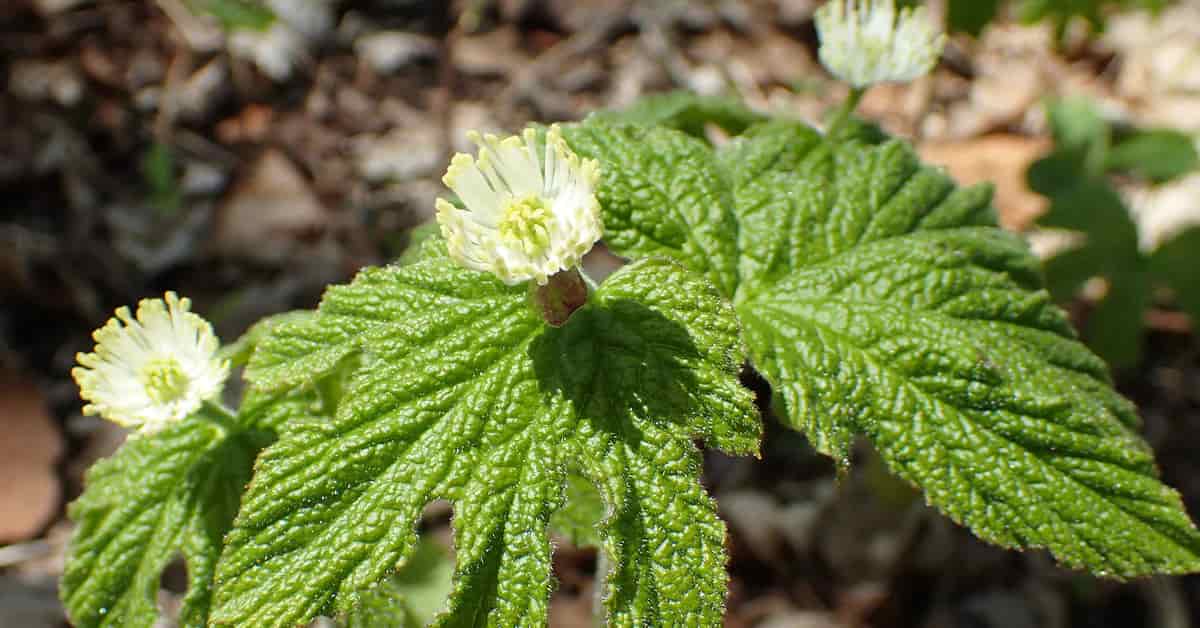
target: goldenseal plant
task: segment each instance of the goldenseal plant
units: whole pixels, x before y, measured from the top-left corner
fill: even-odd
[[[116,316],[93,334],[97,344],[93,352],[76,356],[79,364],[72,372],[83,398],[89,402],[83,409],[85,415],[97,415],[143,434],[157,433],[171,422],[180,420],[197,411],[203,403],[219,396],[228,373],[228,363],[216,355],[219,343],[208,322],[190,311],[190,301],[168,291],[163,299],[146,299],[139,303],[135,319],[128,308],[117,309]]]
[[[1042,285],[1041,268],[1022,240],[998,228],[989,187],[958,188],[942,171],[920,164],[911,147],[845,115],[834,133],[748,111],[736,103],[674,94],[558,127],[535,127],[511,138],[477,137],[478,156],[455,156],[445,177],[453,197],[438,202],[438,224],[396,264],[362,270],[350,284],[329,287],[317,309],[269,317],[217,354],[243,370],[246,391],[236,412],[214,403],[135,440],[88,472],[86,492],[69,509],[76,528],[61,589],[71,620],[80,626],[152,626],[160,572],[178,552],[190,578],[180,625],[286,627],[333,615],[348,625],[410,625],[403,598],[438,593],[436,626],[546,626],[553,589],[551,530],[600,548],[597,608],[613,626],[721,626],[727,593],[726,530],[702,484],[699,443],[737,456],[759,452],[763,411],[805,434],[813,447],[847,469],[855,437],[868,439],[891,471],[921,489],[928,503],[987,541],[1019,550],[1046,549],[1064,565],[1114,579],[1200,571],[1200,537],[1176,492],[1160,482],[1134,407],[1113,390],[1105,364],[1085,348]],[[418,527],[426,504],[445,499],[454,509],[454,568],[448,593],[391,575],[424,564]],[[629,263],[597,285],[580,272],[581,257],[598,238]],[[743,369],[756,370],[772,389],[763,408],[740,382]],[[717,147],[702,138],[707,125],[720,124],[734,139]]]
[[[566,146],[557,125],[547,132],[543,150],[539,150],[536,131],[529,129],[520,137],[499,138],[471,133],[470,138],[480,146],[479,159],[460,153],[454,156],[443,182],[461,198],[467,209],[459,209],[445,199],[438,199],[437,216],[451,256],[467,268],[494,273],[509,286],[532,280],[544,286],[552,274],[578,267],[583,255],[601,238],[600,208],[594,192],[600,176],[596,160],[582,160]]]
[[[582,160],[568,148],[556,124],[540,140],[534,128],[505,139],[473,133],[469,136],[479,147],[478,160],[461,153],[454,155],[443,182],[459,196],[466,208],[462,210],[444,198],[437,201],[437,218],[451,258],[468,269],[492,273],[508,286],[536,281],[534,297],[549,323],[558,326],[586,300],[587,287],[578,269],[583,257],[602,236],[600,209],[594,190],[600,178],[596,160]]]
[[[214,568],[257,453],[272,440],[275,428],[290,417],[323,412],[317,399],[305,391],[274,396],[248,391],[243,397],[240,411],[234,413],[222,405],[219,396],[232,364],[245,362],[222,351],[209,323],[190,310],[190,301],[169,291],[162,299],[144,299],[134,315],[125,307],[94,334],[96,349],[76,357],[81,365],[72,371],[87,404],[83,410],[135,431],[115,455],[96,464],[87,472],[85,492],[68,509],[77,525],[59,592],[75,626],[153,626],[158,618],[157,593],[162,571],[178,552],[186,558],[189,587],[178,617],[180,625],[201,626],[208,623]]]
[[[909,82],[929,72],[940,57],[946,37],[931,20],[925,7],[907,8],[897,11],[893,0],[831,0],[816,11],[815,20],[820,38],[819,58],[830,72],[853,87],[862,89],[882,82]]]
[[[831,0],[816,10],[815,21],[820,40],[818,55],[822,63],[830,73],[850,85],[851,95],[847,102],[847,111],[853,110],[864,91],[874,84],[908,82],[925,75],[937,64],[945,44],[946,36],[930,18],[925,7],[907,7],[897,11],[893,0]]]

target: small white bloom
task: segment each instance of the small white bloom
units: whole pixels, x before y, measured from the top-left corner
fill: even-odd
[[[467,209],[461,209],[441,198],[437,203],[437,216],[451,256],[467,268],[493,273],[510,286],[533,279],[541,286],[556,272],[576,267],[602,234],[600,207],[595,192],[599,179],[598,161],[580,158],[566,144],[557,125],[547,131],[543,151],[534,129],[504,139],[472,133],[469,138],[480,147],[478,160],[461,153],[454,156],[443,180],[460,198]]]
[[[946,38],[929,17],[924,7],[906,8],[897,13],[893,0],[831,0],[816,12],[815,19],[821,42],[819,52],[820,60],[831,73],[856,88],[863,88],[880,82],[909,82],[929,72],[940,57]]]
[[[189,311],[190,301],[169,291],[163,299],[145,299],[139,302],[135,320],[128,307],[118,308],[115,316],[93,334],[97,344],[93,353],[77,354],[78,366],[71,371],[83,398],[88,403],[83,410],[87,415],[97,415],[145,434],[157,432],[171,422],[182,419],[196,411],[203,402],[218,395],[228,374],[229,364],[216,356],[219,344],[210,324],[203,318]]]

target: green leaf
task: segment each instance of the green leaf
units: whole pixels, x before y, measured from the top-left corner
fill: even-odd
[[[1058,304],[1068,302],[1074,298],[1087,281],[1102,274],[1111,258],[1103,248],[1085,244],[1059,253],[1044,261],[1044,272],[1047,290]]]
[[[956,189],[945,176],[932,168],[922,168],[905,144],[893,141],[875,148],[852,142],[837,147],[823,141],[814,131],[797,124],[775,123],[754,129],[720,155],[732,185],[738,222],[739,270],[743,281],[734,298],[740,302],[753,297],[756,291],[803,266],[825,261],[861,245],[915,229],[994,224],[994,211],[989,205],[990,187]],[[1027,281],[1036,281],[1036,265],[1028,262],[1020,273]],[[929,199],[929,206],[919,213],[911,211],[915,199]]]
[[[1191,318],[1194,328],[1200,329],[1200,227],[1193,227],[1180,233],[1159,247],[1152,255],[1149,263],[1151,271],[1155,276],[1162,279],[1174,292],[1179,305]]]
[[[930,502],[986,540],[1009,547],[1046,547],[1065,564],[1120,578],[1200,569],[1200,539],[1175,492],[1158,482],[1151,452],[1134,430],[1138,420],[1132,406],[1111,389],[1104,364],[1076,341],[1066,319],[1039,287],[1038,264],[1016,237],[989,226],[988,196],[956,190],[945,176],[920,165],[905,145],[895,142],[877,147],[848,144],[833,148],[817,144],[788,174],[766,175],[751,159],[729,158],[735,182],[777,178],[761,189],[741,184],[735,193],[747,256],[750,242],[772,243],[759,249],[778,252],[753,267],[769,284],[759,287],[743,265],[744,288],[737,305],[754,362],[786,399],[787,414],[822,450],[844,461],[852,434],[866,434],[894,472],[920,486]],[[740,153],[755,153],[755,147],[733,147]],[[775,203],[775,211],[762,211],[762,203]],[[762,198],[771,192],[789,202]]]
[[[341,384],[337,380],[346,378],[344,373],[336,372],[322,378],[317,385],[288,390],[263,391],[249,387],[244,393],[238,419],[241,424],[253,429],[275,433],[280,432],[286,423],[294,419],[305,419],[313,417],[329,417],[336,406],[336,399],[328,399],[324,392]]]
[[[347,613],[342,623],[345,628],[419,628],[429,625],[445,605],[452,586],[453,562],[444,549],[436,543],[422,537],[414,548],[412,557],[397,574],[360,596],[357,606]]]
[[[703,274],[725,294],[731,294],[737,283],[737,244],[728,234],[736,233],[737,226],[731,210],[732,200],[712,152],[704,143],[683,133],[662,127],[644,128],[626,125],[610,125],[598,119],[583,124],[566,126],[563,131],[572,148],[582,156],[596,159],[601,163],[602,183],[597,193],[603,209],[605,243],[615,254],[632,257],[663,256],[670,257]]]
[[[574,546],[599,546],[602,542],[597,528],[606,515],[603,497],[592,483],[586,478],[575,472],[569,472],[566,477],[565,492],[565,502],[561,509],[552,515],[550,523],[552,529],[565,536]]]
[[[321,303],[319,317],[280,321],[270,327],[269,342],[260,342],[247,366],[245,376],[259,390],[280,390],[313,383],[322,376],[333,371],[366,342],[370,342],[391,321],[412,314],[419,307],[452,307],[471,295],[448,279],[442,283],[433,282],[416,286],[400,284],[392,281],[392,268],[369,268],[359,273],[353,286],[334,286],[327,291]],[[430,237],[421,243],[417,254],[404,260],[410,264],[416,260],[445,258],[445,244],[440,238]]]
[[[1088,278],[1101,276],[1109,280],[1109,295],[1099,302],[1089,318],[1084,335],[1090,347],[1116,368],[1135,366],[1141,355],[1143,310],[1151,303],[1153,279],[1146,257],[1139,247],[1138,229],[1127,206],[1104,174],[1118,170],[1160,181],[1194,170],[1199,157],[1189,136],[1169,130],[1136,131],[1111,138],[1112,130],[1090,103],[1078,99],[1054,103],[1048,109],[1057,144],[1055,152],[1032,165],[1026,175],[1032,188],[1050,197],[1050,209],[1038,219],[1040,225],[1080,231],[1086,235],[1086,244],[1049,260],[1046,265],[1046,285],[1060,302],[1071,299]]]
[[[154,142],[141,160],[141,171],[150,191],[149,202],[161,215],[169,217],[177,214],[182,202],[182,197],[175,171],[175,161],[171,146],[161,142]]]
[[[1049,209],[1038,220],[1039,225],[1047,227],[1081,231],[1087,235],[1087,246],[1106,252],[1106,261],[1099,271],[1123,270],[1137,264],[1141,258],[1138,246],[1137,227],[1119,194],[1107,183],[1100,181],[1085,181],[1053,196]]]
[[[1146,269],[1136,268],[1130,270],[1112,273],[1109,277],[1109,287],[1107,293],[1090,314],[1086,323],[1085,336],[1090,348],[1115,368],[1128,368],[1136,365],[1141,357],[1143,317],[1152,300],[1152,281]]]
[[[211,581],[222,546],[222,539],[234,517],[243,486],[248,480],[258,444],[252,435],[228,436],[220,427],[205,421],[191,419],[175,424],[156,436],[130,439],[113,457],[99,462],[87,472],[85,493],[69,507],[69,516],[77,523],[59,593],[74,626],[153,626],[158,616],[156,602],[161,572],[179,551],[186,560],[189,588],[181,609],[180,624],[190,626],[206,624],[212,593]]]
[[[950,30],[968,33],[973,36],[979,36],[983,30],[996,16],[1000,6],[1000,0],[950,0],[947,7],[947,23]]]
[[[1127,172],[1158,182],[1167,181],[1196,170],[1200,157],[1197,153],[1194,138],[1182,132],[1166,129],[1156,129],[1136,132],[1129,136],[1118,141],[1107,154],[1105,168],[1109,171]]]
[[[562,505],[567,466],[574,466],[599,488],[610,514],[600,532],[614,565],[606,601],[613,624],[704,625],[720,622],[725,594],[724,528],[699,482],[700,462],[692,437],[737,453],[755,450],[760,427],[750,393],[737,383],[742,354],[733,313],[707,285],[668,260],[650,260],[628,266],[609,278],[563,328],[547,328],[527,304],[524,287],[505,287],[489,275],[463,270],[444,258],[431,257],[413,264],[365,272],[351,285],[331,290],[319,311],[328,326],[369,331],[344,334],[342,353],[362,352],[362,366],[332,422],[293,421],[279,442],[264,452],[220,564],[216,623],[287,627],[323,612],[350,609],[356,598],[413,554],[414,526],[424,505],[438,497],[453,502],[457,567],[453,594],[439,625],[544,625],[551,588],[548,519]],[[399,310],[391,303],[396,294],[414,295],[413,310]],[[277,339],[293,345],[296,331],[280,327]],[[324,337],[308,341],[323,350]]]
[[[840,108],[832,108],[826,115],[826,127],[831,135],[822,137],[831,144],[836,144],[844,142],[856,142],[871,145],[876,145],[884,143],[891,139],[878,123],[850,114],[845,117],[839,123],[835,120],[841,113]],[[755,126],[748,130],[742,137],[748,137],[755,134],[762,135],[766,129],[774,127],[785,133],[791,133],[800,128],[807,128],[805,125],[786,121],[773,121],[775,122]]]
[[[1106,15],[1115,10],[1147,9],[1156,13],[1168,4],[1168,0],[1021,0],[1017,6],[1017,14],[1020,20],[1028,24],[1044,20],[1053,21],[1060,42],[1065,42],[1068,24],[1076,18],[1085,20],[1092,29],[1098,32],[1104,30]]]
[[[1073,155],[1068,151],[1057,150],[1033,162],[1026,171],[1026,182],[1030,189],[1044,196],[1051,197],[1076,185],[1082,181],[1088,180],[1091,176],[1085,171],[1085,167],[1078,155]]]
[[[1084,19],[1094,30],[1102,30],[1104,22],[1101,8],[1102,4],[1109,0],[1022,0],[1019,4],[1017,10],[1019,19],[1026,24],[1030,24],[1045,20],[1054,21],[1060,42],[1064,39],[1066,26],[1069,21],[1074,18]]]
[[[444,248],[444,244],[438,243],[440,231],[440,224],[435,220],[430,220],[410,230],[408,234],[408,242],[407,247],[397,262],[402,265],[415,262],[430,254],[430,247],[440,247]]]
[[[1043,226],[1085,231],[1086,241],[1082,247],[1063,252],[1048,261],[1045,268],[1047,286],[1056,300],[1069,301],[1088,279],[1099,276],[1108,279],[1110,293],[1095,306],[1086,324],[1084,338],[1092,349],[1116,369],[1136,365],[1141,355],[1143,311],[1150,305],[1153,284],[1144,254],[1139,250],[1137,228],[1119,194],[1106,182],[1099,180],[1083,180],[1053,196],[1050,208],[1038,221]]]
[[[242,29],[246,30],[265,31],[275,22],[276,16],[267,6],[254,0],[191,0],[190,4],[200,12],[209,14],[216,18],[226,30]]]
[[[1066,150],[1056,150],[1032,162],[1026,171],[1025,180],[1030,189],[1037,193],[1047,197],[1052,197],[1058,193],[1068,189],[1082,181],[1090,179],[1092,175],[1087,172],[1081,156]]]
[[[86,473],[84,493],[68,508],[69,517],[77,523],[60,589],[63,603],[76,626],[156,626],[156,603],[161,571],[181,552],[186,562],[189,586],[180,614],[179,625],[200,626],[207,624],[212,598],[212,581],[225,533],[230,529],[257,454],[274,441],[276,432],[289,421],[328,413],[318,389],[309,387],[290,391],[246,391],[236,418],[208,419],[209,408],[152,436],[133,436],[110,458],[98,462]],[[330,381],[345,374],[335,373],[324,378]]]
[[[1103,174],[1110,143],[1110,126],[1090,101],[1078,98],[1071,98],[1048,102],[1046,106],[1047,116],[1055,142],[1055,149],[1051,154],[1031,166],[1027,177],[1032,189],[1044,195],[1052,196],[1059,191],[1073,186],[1078,179],[1098,178]]]
[[[907,145],[894,141],[875,146],[851,140],[835,144],[802,127],[774,123],[753,129],[723,150],[714,169],[699,155],[689,156],[710,183],[704,195],[670,194],[672,174],[658,169],[631,186],[620,173],[604,179],[600,192],[605,220],[617,224],[617,240],[672,223],[672,208],[685,204],[692,215],[721,217],[730,196],[737,220],[738,252],[736,289],[731,291],[755,365],[770,382],[791,425],[804,431],[819,450],[846,464],[851,438],[866,434],[895,473],[921,487],[929,501],[988,541],[1011,547],[1046,547],[1066,564],[1124,578],[1158,572],[1183,573],[1200,569],[1200,539],[1175,492],[1158,481],[1150,450],[1136,433],[1135,409],[1111,389],[1105,364],[1077,342],[1066,318],[1041,287],[1039,264],[1021,240],[996,228],[989,187],[958,189],[942,172],[921,165]],[[656,147],[671,145],[664,130],[653,137],[590,125],[585,143],[572,136],[573,145],[617,170],[637,166],[639,159],[603,159],[608,153],[637,154],[634,139]],[[713,236],[700,231],[676,233],[670,251],[684,251]],[[712,273],[714,256],[676,255],[694,269]],[[655,254],[665,249],[639,242],[620,248],[625,255]],[[1055,214],[1062,226],[1075,226],[1077,205]],[[1082,131],[1063,134],[1087,138],[1086,123]],[[593,149],[616,144],[620,151]],[[1112,242],[1127,242],[1118,230]]]
[[[1047,103],[1047,116],[1056,145],[1069,150],[1087,152],[1105,152],[1109,144],[1109,125],[1096,107],[1090,100],[1083,98],[1065,98]]]
[[[230,361],[231,365],[235,367],[246,365],[260,342],[264,339],[277,327],[282,324],[307,322],[315,316],[315,312],[308,310],[295,310],[270,316],[259,321],[252,326],[234,342],[221,347],[220,352],[221,357]]]
[[[713,124],[730,133],[737,134],[754,124],[766,120],[766,116],[751,110],[734,98],[702,96],[684,91],[650,95],[639,100],[633,105],[622,110],[593,113],[589,121],[616,124],[626,123],[647,127],[666,127],[676,129],[698,138],[705,138],[705,125]]]

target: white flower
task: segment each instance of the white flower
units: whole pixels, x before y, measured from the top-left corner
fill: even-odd
[[[84,414],[101,416],[123,426],[137,429],[144,434],[157,432],[171,422],[182,419],[196,411],[203,402],[218,395],[228,374],[228,362],[215,357],[219,344],[210,324],[203,318],[189,311],[190,301],[168,291],[164,299],[144,299],[139,303],[135,320],[127,307],[118,308],[115,316],[93,334],[97,344],[93,353],[76,355],[80,365],[71,372],[80,389],[82,398],[89,403],[84,408]]]
[[[480,147],[478,160],[461,153],[454,156],[443,180],[459,197],[467,209],[461,209],[441,198],[437,203],[437,216],[451,256],[465,267],[494,274],[511,286],[532,279],[542,286],[556,272],[576,267],[602,234],[600,207],[594,191],[599,181],[599,165],[595,160],[579,158],[566,144],[558,127],[553,125],[546,134],[543,151],[533,128],[525,131],[522,137],[512,136],[504,139],[472,133],[470,139]]]
[[[929,72],[940,57],[946,37],[929,18],[924,7],[906,8],[897,13],[893,0],[831,0],[816,12],[815,21],[821,40],[819,55],[822,62],[831,73],[856,88],[864,88],[880,82],[908,82]]]

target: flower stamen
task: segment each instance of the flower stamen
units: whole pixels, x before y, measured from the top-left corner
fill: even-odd
[[[507,284],[514,285],[531,280],[543,287],[554,274],[578,267],[582,257],[602,235],[599,203],[595,191],[599,183],[599,164],[594,160],[582,159],[568,147],[558,126],[552,126],[543,134],[528,128],[522,135],[503,138],[472,133],[467,136],[479,146],[478,158],[463,154],[455,154],[442,181],[458,195],[461,207],[441,198],[437,203],[437,217],[451,257],[464,267],[494,274]]]
[[[139,377],[149,397],[157,403],[163,404],[173,402],[184,396],[188,389],[190,381],[177,360],[172,357],[158,357],[147,361],[139,370]]]
[[[499,234],[512,245],[520,248],[529,256],[541,255],[550,246],[550,236],[553,223],[553,217],[547,204],[542,198],[532,195],[528,195],[522,198],[510,201],[504,211],[504,215],[498,226]]]

